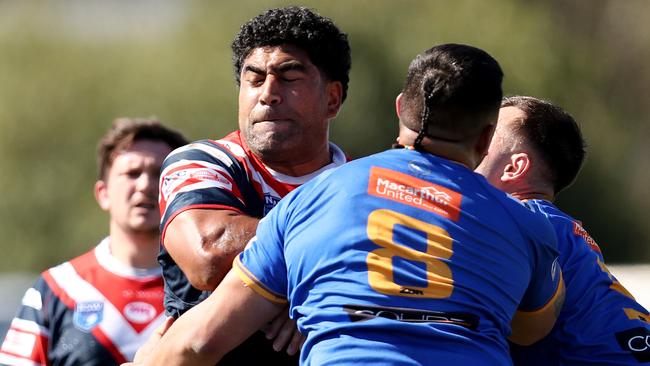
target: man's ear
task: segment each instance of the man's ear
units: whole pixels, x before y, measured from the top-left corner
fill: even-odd
[[[395,104],[396,112],[398,119],[402,118],[401,117],[401,107],[402,93],[400,93],[396,98]]]
[[[334,81],[328,83],[327,88],[327,112],[328,118],[332,119],[336,117],[339,111],[343,101],[343,87],[341,81]]]
[[[102,180],[98,180],[95,184],[94,189],[94,194],[97,202],[102,210],[108,211],[110,207],[110,200],[108,194],[108,188],[106,182]]]
[[[532,166],[532,163],[527,153],[517,153],[511,155],[509,163],[504,167],[503,173],[501,177],[501,181],[505,182],[523,178],[530,170]]]

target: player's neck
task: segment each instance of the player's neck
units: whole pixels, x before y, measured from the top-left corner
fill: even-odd
[[[122,263],[135,268],[144,269],[149,269],[158,267],[157,256],[159,249],[159,236],[157,233],[141,232],[137,233],[127,232],[119,228],[111,227],[110,238],[110,251],[113,257]]]
[[[461,141],[454,141],[447,139],[440,139],[428,136],[423,139],[420,144],[421,148],[419,150],[460,164],[473,171],[482,158],[467,142]],[[405,146],[414,146],[418,133],[409,129],[400,123],[400,132],[398,140],[398,144]]]
[[[319,149],[314,156],[305,156],[293,155],[291,159],[280,161],[281,160],[273,161],[262,161],[269,168],[279,173],[294,177],[299,177],[310,174],[324,167],[332,162],[331,151],[328,144],[324,149]]]
[[[511,195],[516,198],[522,201],[534,199],[543,200],[547,201],[552,203],[555,199],[554,195],[548,193],[546,192],[531,190],[529,191],[512,192]]]
[[[477,159],[472,158],[468,152],[465,146],[458,145],[451,143],[444,142],[438,143],[435,147],[429,146],[423,146],[424,148],[420,151],[446,159],[464,166],[471,170],[475,169]],[[411,145],[401,145],[407,149],[416,149]]]

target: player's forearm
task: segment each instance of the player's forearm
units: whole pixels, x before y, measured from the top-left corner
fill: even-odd
[[[256,293],[245,285],[234,273],[230,272],[214,293],[204,301],[191,309],[176,320],[148,355],[144,357],[142,365],[213,365],[217,362],[228,352],[238,345],[275,316],[283,310],[283,306],[272,303]]]
[[[210,339],[204,327],[208,326],[207,322],[210,320],[210,313],[205,309],[207,305],[200,304],[195,307],[176,320],[170,328],[148,354],[140,360],[143,363],[136,363],[139,365],[213,365],[221,358],[225,351],[219,353],[219,348],[211,347],[209,343]]]
[[[247,244],[254,235],[259,221],[259,219],[241,215],[229,217],[218,234],[208,238],[204,243],[205,252],[210,254],[211,270],[205,272],[210,275],[204,279],[206,283],[212,290],[218,286],[232,267],[233,260],[244,250]]]
[[[172,257],[194,287],[206,291],[213,291],[218,285],[232,266],[232,261],[243,250],[247,243],[254,235],[259,220],[233,211],[223,210],[190,210],[178,216],[169,226],[164,241],[165,246]]]

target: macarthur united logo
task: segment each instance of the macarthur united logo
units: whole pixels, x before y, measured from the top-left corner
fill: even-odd
[[[371,195],[384,198],[436,213],[446,218],[457,221],[459,218],[462,195],[459,193],[444,187],[395,171],[383,168],[376,167],[372,167],[369,180],[368,193]]]

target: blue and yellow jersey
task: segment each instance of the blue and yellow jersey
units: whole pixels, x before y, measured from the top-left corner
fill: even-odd
[[[533,209],[546,215],[555,229],[560,253],[559,261],[562,269],[566,286],[566,300],[554,328],[549,336],[530,347],[521,347],[513,346],[512,355],[516,365],[552,365],[633,365],[650,364],[650,315],[618,281],[609,271],[604,263],[602,254],[598,246],[579,221],[572,218],[547,201],[539,200],[531,200],[526,202]]]
[[[315,179],[290,193],[261,222],[249,248],[236,259],[234,267],[244,282],[271,301],[290,304],[290,313],[307,339],[301,356],[303,364],[432,365],[506,365],[510,363],[506,338],[510,333],[510,322],[516,310],[533,311],[544,308],[560,288],[561,275],[554,261],[557,255],[553,230],[544,217],[533,213],[525,206],[489,185],[484,178],[459,164],[413,150],[391,150],[346,164]]]

